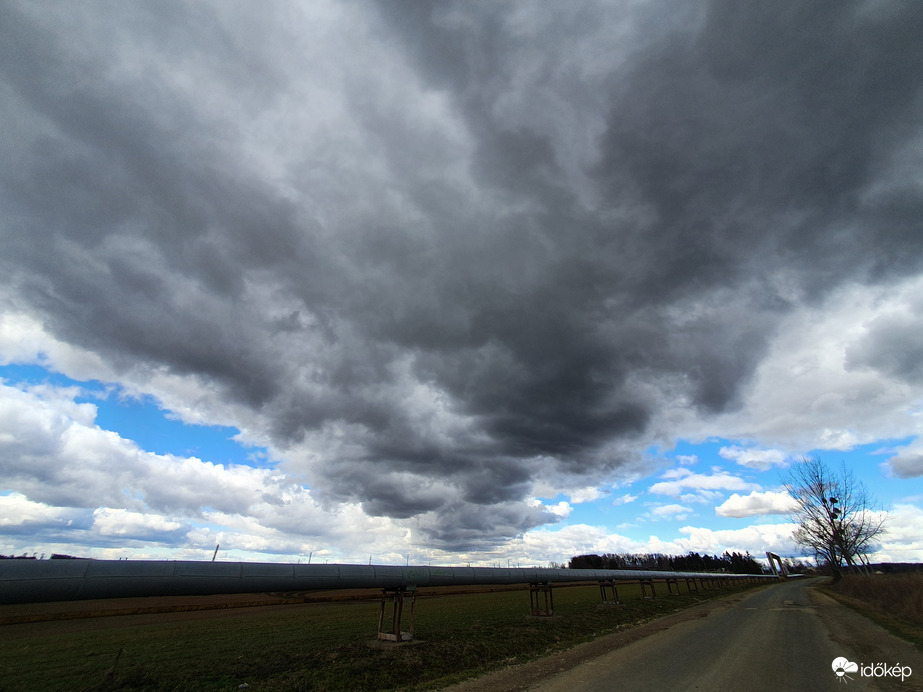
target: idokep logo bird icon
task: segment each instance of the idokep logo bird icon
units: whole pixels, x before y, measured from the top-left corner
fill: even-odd
[[[845,678],[850,680],[854,679],[846,673],[854,673],[858,672],[858,664],[850,661],[844,657],[838,657],[832,661],[832,668],[837,676],[839,681]]]

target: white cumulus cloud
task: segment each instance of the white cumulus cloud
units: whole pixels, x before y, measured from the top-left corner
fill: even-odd
[[[678,504],[669,504],[667,505],[657,506],[651,510],[651,514],[655,517],[660,518],[667,518],[684,519],[691,510],[691,508]]]
[[[889,470],[890,474],[899,478],[909,478],[923,476],[923,440],[917,438],[911,444],[901,448],[886,462],[885,467]]]
[[[742,490],[759,489],[759,485],[748,482],[741,478],[725,471],[717,471],[710,474],[697,474],[692,472],[687,468],[672,469],[662,474],[661,478],[666,479],[653,484],[649,487],[650,492],[671,496],[678,496],[687,490],[701,490],[705,491],[722,490]]]
[[[787,462],[787,455],[780,450],[768,449],[747,449],[737,446],[730,446],[719,449],[719,455],[726,459],[732,460],[741,465],[753,469],[766,470],[774,466],[784,466]]]
[[[737,493],[732,494],[726,501],[715,509],[717,515],[721,516],[739,518],[758,515],[787,514],[797,505],[792,497],[786,492],[776,492],[772,491],[760,492],[754,491],[744,497]]]

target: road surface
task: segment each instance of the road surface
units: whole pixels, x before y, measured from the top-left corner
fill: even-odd
[[[870,621],[809,587],[818,580],[795,579],[684,611],[682,616],[665,618],[646,626],[651,633],[621,640],[614,637],[608,650],[571,668],[564,654],[496,674],[458,687],[458,689],[531,690],[538,692],[622,692],[658,690],[737,690],[777,692],[783,690],[923,690],[923,654],[913,646],[894,637]],[[859,672],[846,673],[849,677],[838,678],[830,664],[840,656],[857,663],[884,663],[910,666],[912,675],[904,679],[862,677]],[[600,641],[593,652],[600,653]]]

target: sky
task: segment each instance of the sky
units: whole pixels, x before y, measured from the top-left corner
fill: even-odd
[[[782,478],[806,455],[850,468],[888,512],[887,530],[871,559],[923,562],[923,44],[923,3],[880,0],[846,2],[629,0],[606,2],[242,2],[72,3],[8,0],[0,12],[0,553],[126,558],[209,559],[234,560],[547,566],[583,553],[767,551],[798,557]]]

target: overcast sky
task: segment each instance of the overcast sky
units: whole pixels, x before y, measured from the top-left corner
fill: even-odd
[[[200,556],[222,541],[234,558],[288,559],[313,553],[332,559],[549,562],[582,552],[793,549],[779,474],[803,454],[849,463],[893,511],[893,530],[879,557],[923,561],[923,82],[923,4],[915,2],[381,2],[7,2],[0,10],[0,552],[62,551],[103,556]]]

